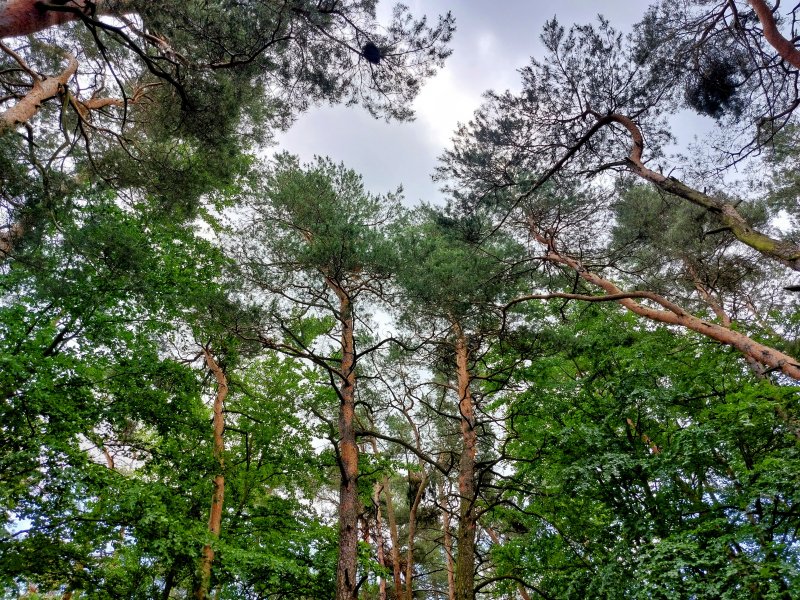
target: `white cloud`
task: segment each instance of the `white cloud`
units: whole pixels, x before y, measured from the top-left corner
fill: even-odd
[[[464,85],[453,76],[453,70],[445,68],[424,86],[414,104],[418,122],[423,125],[422,129],[428,142],[438,148],[449,146],[449,142],[458,123],[468,121],[481,103],[481,93]]]

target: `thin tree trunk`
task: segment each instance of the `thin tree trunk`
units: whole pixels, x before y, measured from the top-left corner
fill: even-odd
[[[477,445],[473,399],[470,390],[469,353],[466,337],[458,324],[454,323],[457,337],[455,347],[457,366],[459,405],[461,417],[462,449],[460,460],[458,481],[460,501],[455,572],[455,600],[474,600],[476,521],[474,507],[476,493],[475,476],[475,464]]]
[[[377,557],[378,563],[381,568],[385,568],[384,540],[383,538],[382,521],[380,503],[380,497],[381,485],[376,482],[374,487],[373,500],[376,509],[375,530],[375,540],[377,548]],[[386,581],[382,574],[379,578],[379,600],[387,600]]]
[[[339,555],[337,569],[336,600],[356,600],[358,584],[357,573],[358,515],[357,504],[358,448],[356,441],[354,424],[355,408],[355,386],[356,382],[355,367],[354,321],[350,299],[339,286],[329,283],[340,299],[340,319],[342,326],[341,349],[342,353],[340,374],[341,380],[339,391],[340,402],[338,451],[341,474],[339,518]]]
[[[420,477],[419,486],[417,490],[413,501],[409,509],[409,516],[408,543],[406,559],[406,581],[405,596],[406,600],[413,600],[413,587],[414,549],[414,542],[416,534],[417,518],[417,514],[427,481],[427,475],[423,469]],[[409,481],[415,476],[409,471]]]
[[[390,538],[392,546],[391,551],[394,586],[394,595],[396,599],[402,598],[401,562],[400,558],[399,537],[396,516],[391,495],[390,483],[388,477],[384,477],[383,484],[385,498],[387,510],[387,517],[389,524]]]
[[[399,537],[397,524],[390,487],[390,482],[388,477],[384,477],[382,481],[382,487],[386,504],[387,518],[389,529],[391,545],[391,552],[394,587],[394,598],[398,600],[402,598],[401,591],[402,587],[401,582],[401,565],[399,547]],[[377,455],[378,447],[376,440],[372,437],[371,442],[373,450]]]
[[[219,465],[219,472],[215,477],[208,526],[208,530],[215,539],[220,536],[225,483],[224,474],[224,441],[223,437],[224,429],[224,423],[223,404],[228,392],[227,378],[223,370],[216,362],[208,349],[203,349],[207,366],[215,376],[217,383],[217,389],[213,409],[213,454]],[[206,600],[209,594],[212,568],[215,553],[212,545],[208,542],[203,549],[198,584],[195,593],[196,600]]]
[[[443,539],[448,585],[448,600],[455,600],[455,586],[452,538],[450,531],[450,515],[447,503],[443,480],[440,480],[437,487],[442,506],[442,517]]]

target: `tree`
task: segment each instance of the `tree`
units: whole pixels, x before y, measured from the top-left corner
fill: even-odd
[[[407,120],[413,115],[409,105],[426,79],[449,53],[446,47],[454,28],[450,14],[431,27],[424,18],[416,21],[403,6],[397,6],[388,29],[379,29],[375,19],[375,2],[347,1],[324,3],[289,0],[278,2],[183,2],[159,3],[128,1],[96,2],[75,1],[46,3],[16,0],[0,7],[0,38],[10,38],[0,46],[0,110],[0,141],[10,161],[30,165],[45,188],[53,170],[65,171],[78,178],[95,177],[134,196],[155,195],[180,218],[194,217],[198,197],[236,182],[244,170],[240,155],[269,139],[273,129],[287,127],[294,115],[316,102],[360,102],[374,115]],[[7,225],[0,238],[0,250],[7,254],[36,224],[30,217],[34,199],[4,192],[3,210]],[[58,214],[65,209],[52,191],[47,202]],[[33,44],[18,36],[33,34]],[[363,51],[374,47],[379,56]]]
[[[701,598],[789,598],[799,572],[791,540],[795,525],[793,468],[796,440],[790,423],[777,413],[776,405],[795,413],[792,404],[798,388],[772,386],[741,370],[730,352],[694,334],[638,324],[631,317],[598,305],[568,308],[549,337],[550,353],[515,371],[512,386],[521,390],[510,407],[511,451],[518,457],[507,493],[508,503],[492,515],[507,541],[495,550],[496,563],[510,568],[543,597],[574,597],[645,598],[661,595],[689,595]]]
[[[454,573],[454,597],[458,600],[469,600],[475,597],[476,556],[475,551],[481,472],[477,459],[479,431],[486,429],[490,418],[482,413],[475,396],[475,382],[482,364],[482,357],[498,334],[499,320],[494,308],[496,302],[513,291],[521,270],[514,258],[519,250],[510,240],[500,239],[483,246],[477,245],[490,223],[476,215],[449,215],[424,207],[418,214],[416,222],[400,234],[401,265],[397,277],[403,288],[405,308],[403,318],[413,328],[431,328],[435,333],[426,341],[437,348],[443,385],[456,391],[457,411],[461,440],[458,469],[458,527]],[[480,373],[482,379],[492,379],[492,373]]]
[[[187,449],[202,447],[206,430],[200,397],[201,383],[192,370],[162,352],[161,341],[186,307],[175,288],[183,288],[189,295],[217,275],[220,269],[209,244],[176,227],[149,228],[155,214],[125,212],[115,197],[89,187],[83,190],[70,219],[41,232],[40,240],[3,271],[3,340],[0,358],[3,364],[2,457],[3,532],[0,550],[3,554],[2,587],[12,589],[22,582],[67,590],[96,589],[111,596],[144,596],[158,578],[173,579],[193,568],[197,522],[191,514],[197,506],[192,491],[198,469]],[[152,569],[143,575],[144,563],[151,563]],[[141,471],[132,475],[133,465],[141,465]]]
[[[767,54],[769,49],[753,31],[751,17],[747,35],[739,35],[735,25],[726,25],[725,16],[731,8],[741,23],[745,21],[748,13],[733,2],[724,4],[709,22],[696,23],[689,7],[696,5],[706,8],[707,3],[665,3],[660,13],[654,9],[637,29],[637,35],[627,42],[603,19],[598,26],[573,26],[568,32],[554,20],[547,24],[541,36],[549,55],[541,62],[534,60],[522,70],[523,89],[521,93],[489,93],[487,102],[469,125],[461,127],[452,150],[445,153],[440,175],[453,181],[458,193],[484,198],[515,185],[519,203],[558,173],[584,178],[615,171],[632,173],[665,192],[706,210],[717,223],[711,231],[728,231],[742,243],[793,270],[800,270],[800,249],[790,236],[777,237],[766,228],[759,231],[746,217],[760,199],[734,198],[719,185],[723,170],[767,145],[790,119],[798,103],[793,101],[793,68]],[[708,72],[701,52],[716,53],[714,44],[744,44],[745,81],[730,83],[746,113],[730,110],[719,133],[740,136],[719,141],[723,156],[713,157],[706,173],[697,173],[703,147],[694,151],[693,163],[684,166],[684,172],[695,181],[692,186],[653,167],[670,135],[664,116],[691,104],[693,95],[680,96],[688,79]],[[664,54],[674,55],[677,43],[678,55],[664,66]],[[712,59],[723,68],[731,64],[727,58]],[[689,61],[689,54],[694,52],[695,62]]]
[[[339,499],[339,552],[336,593],[337,600],[354,600],[362,580],[357,576],[359,451],[355,428],[357,380],[360,359],[384,342],[359,350],[356,326],[363,317],[359,311],[366,298],[380,299],[392,271],[394,256],[384,230],[398,208],[396,195],[381,197],[367,193],[359,175],[325,158],[302,168],[296,158],[285,154],[278,156],[264,183],[265,195],[253,203],[254,221],[243,232],[241,263],[247,278],[283,300],[275,303],[272,314],[278,326],[276,336],[263,331],[259,336],[264,345],[310,360],[326,370],[339,400],[334,446],[341,475]],[[339,335],[332,353],[320,347],[314,348],[303,332],[301,318],[306,315],[326,319],[325,335],[330,335],[334,323]]]

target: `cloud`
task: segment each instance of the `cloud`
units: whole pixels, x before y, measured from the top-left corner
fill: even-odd
[[[424,86],[414,104],[416,114],[425,136],[426,141],[437,148],[442,148],[448,146],[453,133],[458,123],[468,121],[481,103],[481,91],[477,91],[462,84],[453,74],[453,70],[445,68]]]

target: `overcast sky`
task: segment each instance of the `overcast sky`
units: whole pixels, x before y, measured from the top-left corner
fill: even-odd
[[[439,156],[448,143],[457,123],[468,121],[481,102],[481,94],[488,90],[520,89],[517,69],[528,63],[530,56],[541,56],[543,52],[539,37],[543,24],[555,15],[562,24],[595,22],[599,13],[609,19],[616,28],[626,32],[640,19],[649,3],[645,0],[563,0],[555,3],[538,0],[463,0],[449,3],[442,0],[405,0],[416,15],[427,14],[432,20],[449,9],[455,15],[457,30],[452,43],[453,53],[442,70],[426,84],[415,103],[416,121],[409,123],[375,121],[360,107],[326,107],[314,109],[300,116],[291,129],[279,137],[277,149],[290,151],[308,162],[315,155],[327,156],[362,174],[369,190],[375,193],[388,192],[403,184],[407,204],[415,204],[420,201],[442,202],[442,195],[430,178]],[[388,15],[394,2],[381,1],[378,14]]]

